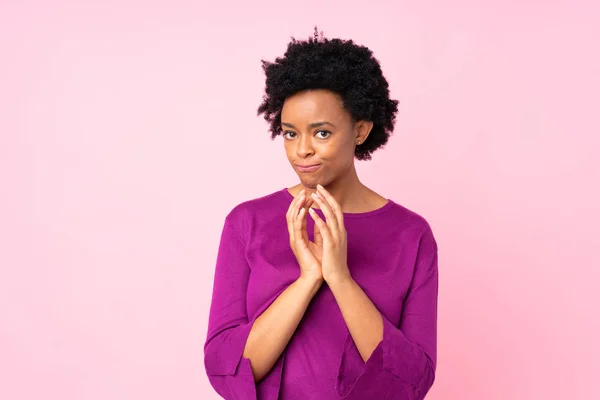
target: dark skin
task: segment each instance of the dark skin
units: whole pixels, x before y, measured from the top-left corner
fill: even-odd
[[[290,162],[300,178],[300,184],[288,190],[293,194],[297,193],[286,214],[290,236],[290,245],[300,265],[300,279],[312,283],[317,287],[323,282],[327,283],[338,305],[355,344],[365,363],[383,337],[383,321],[380,313],[359,285],[352,278],[347,261],[347,237],[343,213],[363,213],[383,207],[389,201],[368,188],[359,181],[354,164],[355,147],[367,138],[373,126],[371,121],[353,121],[350,114],[344,109],[341,99],[334,93],[324,90],[313,90],[299,93],[285,100],[282,112],[282,123],[286,153]],[[306,230],[307,213],[314,221],[314,240],[309,240]],[[317,164],[317,169],[303,172],[297,165],[307,166]],[[311,207],[322,209],[323,219]]]
[[[291,203],[286,215],[291,247],[299,264],[300,274],[255,321],[249,334],[242,357],[249,358],[255,381],[260,381],[272,368],[284,350],[295,331],[312,299],[325,281],[328,285],[338,305],[344,320],[362,358],[366,362],[383,337],[383,320],[380,313],[366,294],[352,278],[347,265],[347,244],[343,213],[360,213],[375,210],[385,205],[388,200],[366,187],[359,181],[354,164],[355,146],[367,138],[374,124],[368,121],[353,121],[350,115],[342,106],[341,99],[332,92],[324,90],[313,90],[299,93],[286,99],[282,111],[282,123],[286,153],[300,179],[300,184],[288,189],[295,198]],[[306,230],[306,222],[308,215],[315,221],[314,241],[309,241]],[[310,172],[301,172],[295,164],[304,165],[320,164],[318,168]],[[311,207],[321,209],[325,218],[318,216]]]
[[[288,189],[295,198],[303,188],[307,191],[307,199],[311,199],[311,194],[316,191],[317,184],[321,184],[333,197],[345,213],[361,213],[378,209],[387,203],[387,199],[360,183],[354,164],[355,159],[354,154],[357,144],[365,141],[371,131],[373,123],[369,121],[353,121],[349,112],[344,109],[341,98],[331,91],[319,89],[301,92],[286,99],[281,112],[282,128],[287,157],[300,179],[300,184]],[[313,172],[301,172],[295,165],[321,164],[319,169]],[[310,200],[304,206],[320,207]]]

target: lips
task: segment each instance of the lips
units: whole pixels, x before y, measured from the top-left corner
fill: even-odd
[[[319,168],[321,164],[300,165],[297,164],[295,164],[298,170],[302,172],[311,172],[315,171]]]

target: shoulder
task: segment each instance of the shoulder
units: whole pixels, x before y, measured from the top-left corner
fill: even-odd
[[[374,203],[384,201],[384,206],[366,214],[374,220],[383,227],[387,227],[391,228],[395,231],[400,230],[406,232],[414,232],[418,234],[423,233],[431,229],[429,222],[425,217],[414,210],[409,208],[403,204],[390,197],[383,195],[367,187],[367,189],[370,193]]]
[[[226,217],[226,222],[242,229],[258,217],[263,218],[270,214],[279,213],[283,210],[284,215],[291,201],[291,195],[287,193],[287,189],[283,189],[262,196],[246,200],[234,206],[229,212]]]
[[[417,250],[419,260],[437,254],[438,246],[431,224],[423,215],[398,203],[392,202],[392,209],[390,213],[390,218],[391,223],[398,227],[398,231],[403,242],[413,244]]]
[[[430,221],[423,215],[401,204],[391,201],[390,210],[387,223],[393,226],[393,228],[401,237],[403,241],[412,242],[418,247],[424,249],[428,248],[432,251],[437,251],[437,244]]]
[[[421,214],[397,202],[390,200],[390,205],[389,220],[391,224],[402,226],[405,228],[422,233],[422,234],[432,230],[429,221]]]

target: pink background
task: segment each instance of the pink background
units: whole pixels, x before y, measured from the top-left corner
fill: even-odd
[[[0,8],[0,398],[10,400],[217,399],[204,374],[202,354],[217,246],[224,216],[236,203],[296,184],[296,177],[286,161],[281,140],[270,141],[266,123],[255,115],[265,85],[259,59],[281,56],[291,35],[306,39],[316,23],[328,37],[352,38],[372,49],[381,63],[400,108],[396,132],[386,149],[358,167],[362,180],[378,192],[424,215],[432,225],[440,246],[439,348],[437,378],[427,400],[600,399],[599,293],[600,203],[600,52],[600,6],[594,1],[392,1],[214,2],[182,1],[3,1]]]

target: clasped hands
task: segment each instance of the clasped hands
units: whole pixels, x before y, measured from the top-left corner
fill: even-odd
[[[344,224],[344,220],[340,205],[322,186],[318,184],[317,191],[308,196],[304,188],[300,193],[291,203],[286,215],[290,244],[292,250],[300,266],[302,278],[324,281],[330,285],[345,281],[351,278],[347,263],[347,236]],[[314,241],[309,240],[306,227],[307,212],[314,221]],[[310,207],[314,203],[318,204],[325,217],[325,221]]]

